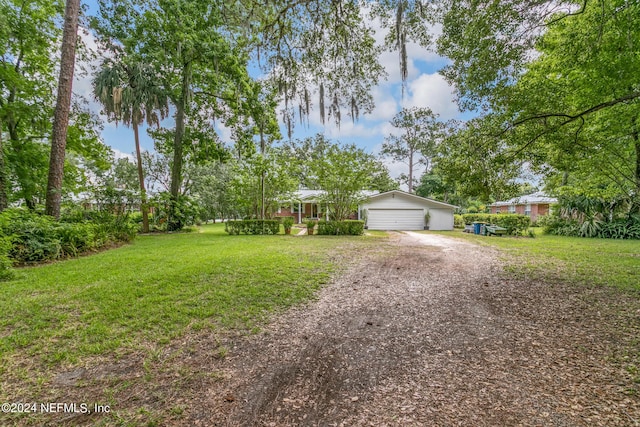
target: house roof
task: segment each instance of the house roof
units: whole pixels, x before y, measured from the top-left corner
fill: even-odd
[[[400,190],[392,190],[389,191],[373,195],[369,197],[370,201],[387,195],[394,194],[399,194],[422,201],[426,201],[439,206],[456,209],[458,206],[453,205],[431,199],[422,197],[417,195]]]
[[[292,200],[303,202],[316,202],[322,200],[326,198],[326,190],[317,190],[301,189],[292,194]],[[363,190],[360,194],[365,197],[370,197],[378,193],[377,191]]]
[[[538,192],[530,194],[517,197],[504,201],[497,201],[489,206],[505,206],[523,204],[550,204],[557,203],[557,199],[553,197],[548,196],[543,192]]]

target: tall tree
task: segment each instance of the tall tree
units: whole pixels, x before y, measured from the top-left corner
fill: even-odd
[[[453,60],[444,72],[447,78],[455,84],[463,106],[467,108],[488,107],[500,125],[492,137],[503,142],[506,159],[516,162],[526,159],[554,185],[578,184],[581,192],[606,194],[615,188],[618,193],[637,200],[640,193],[640,142],[638,127],[640,92],[637,86],[637,71],[640,65],[637,53],[640,36],[640,6],[637,2],[610,0],[553,2],[520,0],[482,3],[463,0],[453,2],[444,18],[443,35],[439,42],[440,52]]]
[[[372,155],[353,145],[344,145],[327,140],[323,135],[319,134],[314,137],[293,143],[287,148],[287,152],[297,153],[293,157],[302,164],[302,176],[303,182],[308,188],[322,190],[326,192],[324,201],[330,206],[329,213],[330,218],[340,220],[348,218],[366,198],[364,190],[380,189],[380,185],[385,186],[389,184],[388,172],[383,164]]]
[[[101,18],[94,22],[106,45],[116,50],[122,50],[157,68],[175,111],[176,126],[174,135],[171,192],[175,195],[179,193],[183,160],[185,120],[196,112],[207,111],[211,119],[221,120],[234,129],[234,137],[246,138],[246,133],[239,130],[245,128],[248,120],[259,124],[252,115],[251,105],[257,101],[247,70],[249,65],[261,67],[272,80],[284,104],[283,116],[290,134],[296,112],[304,119],[310,112],[315,99],[320,118],[328,116],[338,122],[346,116],[354,119],[372,109],[371,87],[383,74],[383,68],[378,63],[379,48],[375,45],[372,26],[364,18],[359,2],[354,0],[289,2],[273,2],[269,0],[212,3],[202,0],[184,2],[176,0],[139,3],[132,0],[100,1]]]
[[[46,164],[39,168],[41,155],[45,148],[50,130],[50,117],[53,98],[55,75],[55,64],[51,53],[55,48],[60,32],[56,22],[60,12],[59,2],[54,0],[42,0],[33,2],[15,1],[0,1],[0,131],[3,148],[0,152],[0,163],[4,164],[0,178],[0,210],[4,209],[10,202],[20,198],[30,208],[35,208],[38,190],[38,182],[37,175],[42,169],[46,170]]]
[[[158,78],[148,66],[140,63],[127,64],[123,61],[115,63],[106,60],[102,68],[93,80],[94,96],[103,106],[105,115],[117,122],[122,121],[125,125],[133,128],[141,202],[141,210],[143,221],[143,232],[149,233],[148,208],[139,135],[139,127],[145,120],[148,125],[157,125],[168,115],[168,102],[166,94],[157,84]]]
[[[424,165],[429,171],[432,158],[435,154],[435,149],[439,140],[443,135],[444,125],[437,120],[438,115],[433,113],[430,108],[413,108],[402,110],[391,120],[391,124],[403,133],[397,135],[389,135],[383,144],[381,152],[382,156],[389,156],[394,160],[408,164],[408,175],[406,179],[409,194],[413,192],[416,168],[420,165]]]
[[[49,215],[58,218],[60,213],[64,167],[65,152],[71,102],[72,87],[75,63],[76,44],[80,9],[80,0],[67,0],[66,4],[61,51],[61,58],[57,100],[54,115],[52,140],[45,211]]]

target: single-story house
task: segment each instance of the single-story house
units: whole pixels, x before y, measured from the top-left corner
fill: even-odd
[[[454,210],[458,207],[449,204],[422,197],[399,190],[394,190],[370,196],[368,201],[362,205],[361,211],[366,213],[366,222],[368,229],[375,230],[423,230],[427,224],[430,230],[452,230],[454,226]],[[430,221],[425,225],[425,216],[428,212]]]
[[[297,223],[302,223],[304,219],[308,218],[315,219],[328,219],[328,206],[326,202],[326,192],[323,190],[317,190],[301,189],[292,195],[292,200],[288,202],[283,202],[273,216],[278,217],[285,217],[289,216],[294,218]],[[362,197],[369,197],[378,193],[374,191],[362,191]],[[360,212],[353,212],[353,219],[360,219]]]
[[[490,205],[491,213],[495,214],[500,213],[523,214],[531,217],[531,221],[536,221],[538,216],[549,214],[551,205],[557,203],[557,199],[549,196],[542,192],[537,192],[532,194],[517,197],[504,201],[498,201]]]

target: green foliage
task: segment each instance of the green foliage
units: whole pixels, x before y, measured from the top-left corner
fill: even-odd
[[[565,195],[558,199],[559,208],[555,210],[553,215],[538,218],[538,225],[543,226],[545,233],[564,236],[587,237],[622,239],[640,239],[640,216],[637,205],[633,200],[622,198],[607,199],[582,196],[571,196]]]
[[[17,208],[6,210],[0,214],[0,234],[5,245],[11,244],[6,253],[10,259],[19,264],[39,262],[71,257],[115,243],[131,241],[135,237],[138,227],[126,216],[118,216],[103,212],[95,212],[90,215],[91,219],[79,218],[77,214],[68,216],[59,222],[48,216]]]
[[[11,237],[3,236],[0,239],[0,281],[4,281],[12,279],[14,276],[14,272],[12,268],[13,263],[10,258],[9,255],[12,245],[12,241]]]
[[[454,227],[457,228],[464,228],[465,226],[465,221],[463,215],[458,214],[454,214]]]
[[[155,208],[153,218],[156,228],[161,230],[176,231],[181,229],[185,226],[193,225],[199,220],[199,208],[197,202],[189,196],[179,195],[177,199],[173,198],[171,194],[167,192],[162,192],[154,196],[150,204]]]
[[[463,214],[462,217],[466,225],[475,222],[483,222],[499,226],[507,229],[507,234],[514,235],[522,235],[527,231],[531,224],[530,217],[518,214]]]
[[[416,179],[414,172],[418,165],[424,165],[428,171],[431,166],[431,161],[435,154],[436,147],[444,135],[444,123],[437,121],[438,115],[433,113],[429,108],[414,108],[400,110],[391,121],[392,126],[403,131],[402,135],[391,135],[386,137],[381,150],[381,155],[390,157],[395,161],[406,163],[409,168],[404,180],[408,186],[409,192],[412,192]]]
[[[358,220],[329,221],[324,220],[320,220],[318,223],[318,235],[360,235],[364,234],[364,221]]]
[[[482,121],[493,122],[493,126],[482,126],[479,139],[487,139],[486,143],[464,150],[473,164],[476,158],[496,158],[500,167],[527,163],[528,168],[545,176],[547,186],[555,189],[570,190],[591,197],[627,196],[640,194],[640,134],[638,124],[640,110],[637,71],[640,65],[636,40],[640,40],[640,3],[615,0],[557,3],[555,8],[541,7],[544,2],[500,1],[487,4],[463,0],[445,8],[443,36],[439,41],[439,52],[452,60],[443,73],[455,85],[462,107],[490,111]],[[581,230],[586,235],[597,233],[598,223],[592,221]],[[442,169],[453,174],[465,171],[457,168]],[[482,183],[482,177],[478,174],[473,182]]]
[[[279,233],[280,227],[280,220],[248,219],[244,220],[231,220],[225,222],[225,231],[232,235],[246,234],[251,235],[274,235]]]
[[[285,230],[286,231],[290,231],[294,223],[294,218],[289,216],[282,218],[282,224]]]
[[[332,220],[345,220],[352,212],[356,211],[359,204],[367,198],[362,195],[363,190],[371,188],[375,176],[380,174],[380,170],[387,171],[374,157],[354,145],[341,145],[328,141],[321,135],[317,135],[311,143],[308,139],[308,145],[312,146],[314,151],[312,163],[308,165],[306,180],[307,187],[326,191],[324,202],[330,204],[329,216]]]

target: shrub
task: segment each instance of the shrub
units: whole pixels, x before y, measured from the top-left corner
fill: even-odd
[[[9,256],[9,252],[12,246],[12,242],[10,237],[0,237],[0,281],[4,281],[13,278],[14,274],[12,267],[12,262]]]
[[[318,221],[318,235],[362,235],[364,232],[364,221],[358,220],[330,221],[320,220],[322,221]]]
[[[463,215],[455,214],[454,215],[454,227],[457,228],[464,228],[465,226],[465,221],[463,217]]]
[[[252,235],[274,235],[278,233],[280,228],[280,221],[276,220],[262,220],[247,219],[243,220],[227,221],[225,224],[225,230],[228,234],[233,235],[245,234]]]
[[[64,257],[75,256],[81,253],[99,248],[105,245],[121,241],[128,242],[136,236],[137,225],[129,220],[126,215],[118,216],[102,212],[94,212],[86,215],[75,212],[71,215],[65,216],[63,221],[59,222],[50,217],[22,209],[9,209],[0,214],[0,235],[10,243],[5,252],[9,259],[21,264],[59,259]],[[85,217],[94,217],[90,222]],[[2,257],[0,250],[0,265]]]

